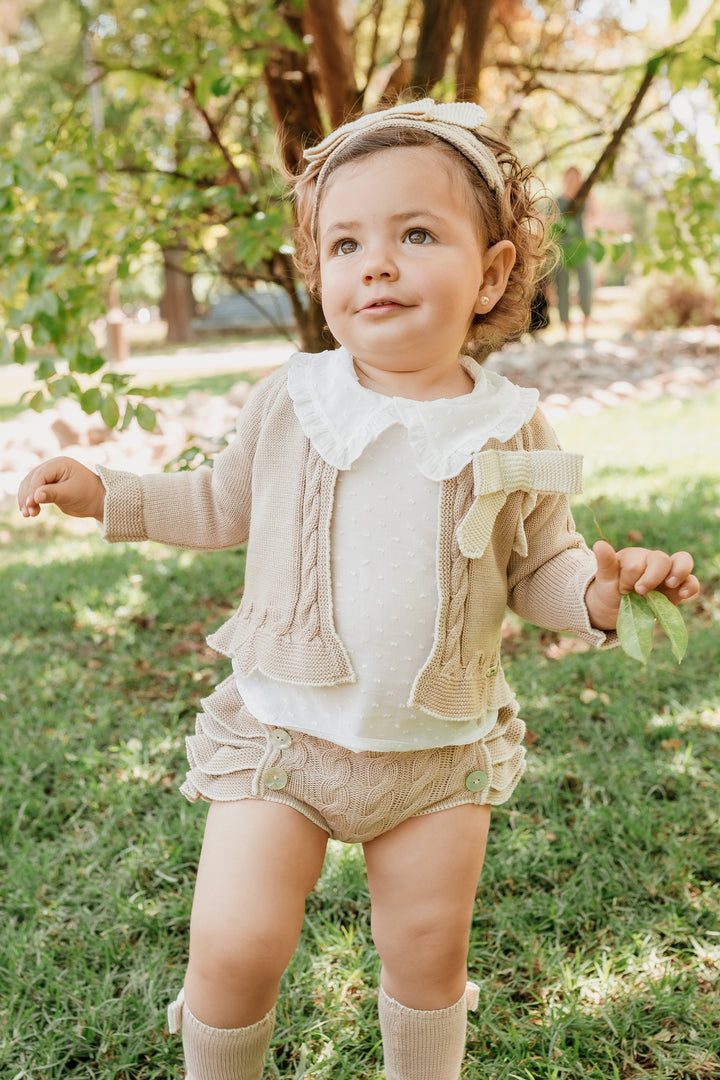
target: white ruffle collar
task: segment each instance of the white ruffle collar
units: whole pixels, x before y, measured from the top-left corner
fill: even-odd
[[[369,444],[391,425],[399,423],[405,426],[419,471],[431,480],[438,481],[457,476],[491,437],[502,442],[512,437],[534,414],[540,394],[536,389],[518,387],[503,376],[484,369],[470,357],[461,357],[461,364],[476,384],[471,392],[456,398],[421,401],[387,396],[362,386],[357,378],[351,354],[343,347],[317,354],[297,353],[289,360],[288,389],[301,428],[321,457],[338,470],[348,470]]]

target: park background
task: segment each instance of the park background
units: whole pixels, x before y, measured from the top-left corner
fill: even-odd
[[[481,1007],[470,1023],[465,1080],[692,1080],[720,1075],[720,699],[719,312],[720,240],[720,14],[717,3],[534,0],[186,0],[4,0],[0,8],[0,602],[1,827],[0,1080],[150,1080],[181,1075],[180,1040],[168,1036],[164,1012],[182,980],[190,904],[204,816],[175,791],[184,771],[183,743],[203,695],[225,674],[225,663],[202,643],[242,595],[243,551],[197,554],[148,545],[107,547],[92,526],[47,513],[29,523],[13,510],[16,480],[41,457],[65,451],[89,462],[152,470],[192,466],[213,456],[256,380],[297,348],[327,347],[320,309],[303,291],[292,263],[291,220],[280,173],[297,169],[302,149],[347,116],[422,94],[479,101],[554,193],[566,166],[578,166],[596,284],[593,326],[586,341],[575,308],[569,341],[552,308],[550,326],[487,360],[520,383],[536,386],[565,447],[586,454],[585,493],[573,508],[585,537],[693,551],[703,586],[700,601],[685,611],[691,643],[680,667],[661,634],[645,667],[618,650],[602,654],[507,618],[504,649],[529,728],[530,768],[516,799],[495,814],[471,940],[471,975],[481,986]],[[379,1080],[382,1074],[367,890],[359,849],[332,843],[296,958],[284,979],[268,1077]]]

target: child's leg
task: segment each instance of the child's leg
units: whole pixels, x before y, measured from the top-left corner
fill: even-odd
[[[209,811],[191,917],[190,952],[182,1011],[182,1026],[189,1080],[253,1080],[261,1074],[263,1059],[272,1034],[273,1012],[280,978],[296,947],[303,921],[305,899],[321,872],[328,835],[294,809],[279,803],[246,800],[211,804]]]
[[[557,302],[560,319],[567,330],[570,325],[570,313],[569,294],[570,280],[569,271],[563,266],[558,266],[555,272],[555,284],[557,296]]]
[[[364,845],[371,893],[373,936],[383,964],[380,1006],[387,1080],[457,1080],[465,1045],[466,1016],[467,950],[476,889],[483,863],[490,816],[490,808],[465,805],[448,810],[410,819],[392,831]]]
[[[588,259],[577,266],[579,298],[579,303],[584,316],[587,320],[591,316],[592,308],[592,262]]]

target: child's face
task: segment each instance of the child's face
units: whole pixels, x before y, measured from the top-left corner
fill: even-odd
[[[445,154],[431,147],[401,147],[385,150],[339,167],[328,181],[319,209],[318,226],[322,304],[327,323],[337,340],[359,361],[387,371],[404,372],[455,367],[474,314],[490,310],[480,302],[487,269],[488,253],[478,234],[472,191],[461,171],[454,171]]]

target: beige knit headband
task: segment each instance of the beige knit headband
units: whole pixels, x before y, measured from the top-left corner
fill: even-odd
[[[486,112],[480,106],[470,102],[436,103],[428,98],[415,102],[396,106],[383,111],[364,115],[338,128],[318,144],[304,151],[304,158],[310,163],[323,162],[317,178],[311,224],[312,235],[314,235],[321,192],[335,154],[350,141],[366,132],[387,127],[396,127],[425,130],[455,147],[473,164],[495,194],[500,198],[505,186],[505,179],[493,152],[479,140],[475,133],[486,119]]]

